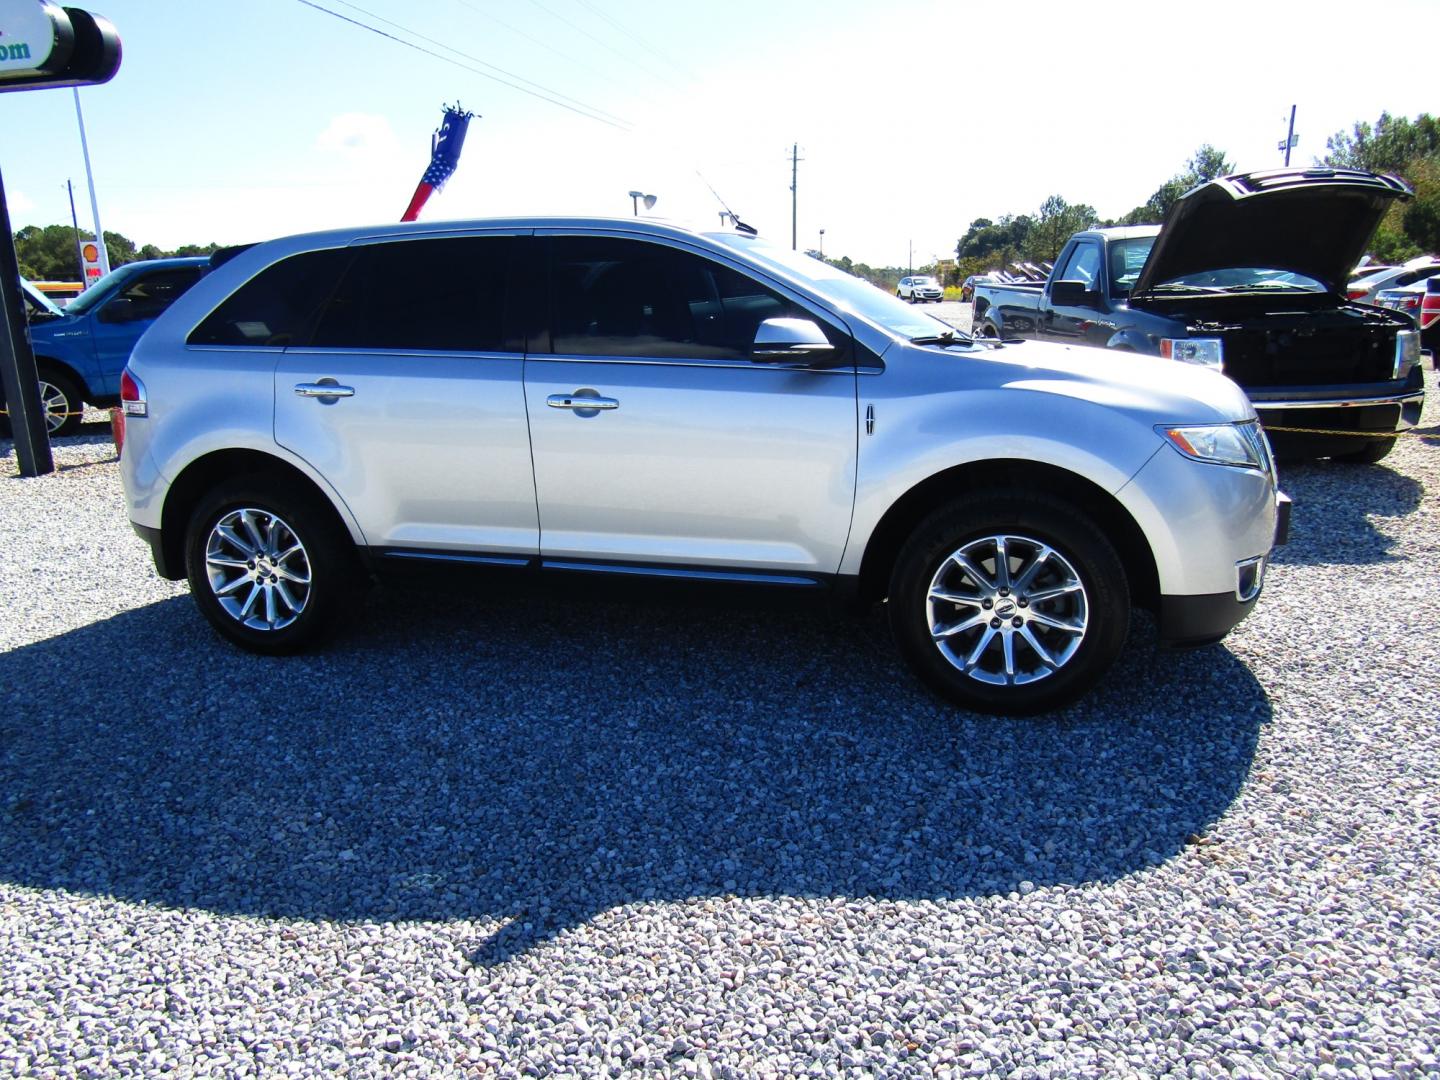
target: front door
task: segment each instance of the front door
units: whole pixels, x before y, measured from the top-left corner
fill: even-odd
[[[361,245],[303,347],[286,348],[275,373],[276,441],[305,459],[326,478],[352,511],[370,546],[395,552],[532,557],[537,553],[537,519],[522,382],[523,352],[506,335],[507,288],[518,237],[499,233],[395,240]]]
[[[856,382],[852,343],[846,330],[775,287],[693,251],[656,241],[590,234],[549,237],[549,328],[530,344],[525,376],[544,564],[551,566],[633,565],[696,571],[716,567],[811,580],[837,571],[847,537],[854,494],[857,445]],[[807,317],[819,323],[848,365],[840,368],[789,368],[750,360],[750,347],[761,320],[777,317]]]
[[[1047,286],[1047,299],[1049,306],[1041,320],[1039,337],[1044,340],[1073,344],[1104,345],[1111,331],[1105,330],[1101,322],[1104,317],[1094,306],[1070,305],[1055,305],[1050,299]],[[1096,241],[1082,240],[1073,246],[1064,264],[1059,267],[1051,280],[1081,281],[1095,296],[1102,287],[1102,259],[1100,245]]]

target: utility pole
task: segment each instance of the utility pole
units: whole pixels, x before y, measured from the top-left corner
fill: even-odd
[[[792,182],[791,186],[792,198],[792,250],[798,250],[798,203],[797,198],[798,162],[803,159],[798,159],[798,142],[792,145]]]
[[[1289,126],[1286,139],[1277,145],[1277,149],[1284,150],[1284,166],[1289,168],[1291,149],[1298,143],[1298,138],[1294,132],[1296,105],[1292,104],[1289,121]]]

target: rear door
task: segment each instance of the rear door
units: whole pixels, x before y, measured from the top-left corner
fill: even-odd
[[[537,552],[538,529],[522,382],[523,352],[507,321],[512,262],[523,235],[512,231],[412,237],[357,244],[340,284],[322,310],[305,345],[286,348],[275,373],[275,438],[322,474],[350,508],[371,547],[421,557],[442,553],[502,562],[527,560]]]
[[[800,299],[707,255],[655,239],[595,234],[549,236],[549,327],[532,344],[525,367],[544,565],[609,570],[636,565],[704,576],[704,567],[751,571],[801,585],[838,570],[853,505],[857,444],[856,385],[853,346],[847,330]],[[804,317],[819,323],[846,362],[844,367],[787,367],[751,360],[750,347],[761,321],[776,317]]]

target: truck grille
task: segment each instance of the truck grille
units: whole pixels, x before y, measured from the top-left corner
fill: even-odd
[[[1231,329],[1224,333],[1224,372],[1246,388],[1340,384],[1387,381],[1392,378],[1395,358],[1394,329],[1386,327],[1333,327],[1280,329],[1246,328]]]

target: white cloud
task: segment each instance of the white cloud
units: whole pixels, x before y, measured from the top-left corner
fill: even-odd
[[[13,216],[18,217],[28,214],[36,208],[35,202],[19,190],[10,190],[6,195],[8,210]]]
[[[389,157],[397,151],[399,142],[387,118],[379,115],[360,113],[345,113],[335,116],[316,139],[315,146],[319,151],[360,159],[381,159]]]

